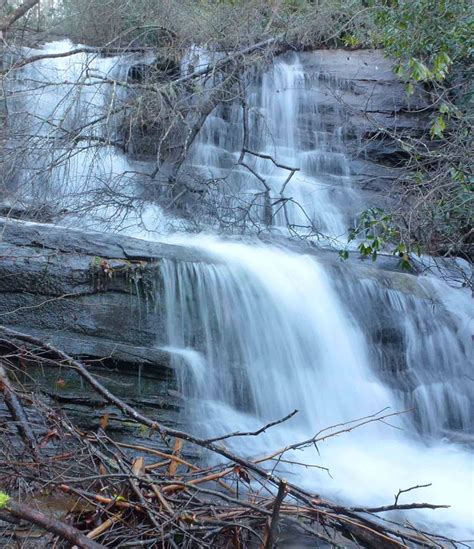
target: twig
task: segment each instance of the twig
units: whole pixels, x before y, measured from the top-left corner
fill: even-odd
[[[286,493],[286,488],[287,484],[286,481],[282,480],[279,485],[278,492],[274,503],[272,515],[268,524],[265,540],[263,548],[266,549],[272,549],[276,539],[280,515],[280,508]]]
[[[269,423],[262,427],[256,431],[250,432],[238,432],[240,431],[235,432],[222,436],[209,439],[206,439],[206,442],[211,443],[223,440],[234,437],[247,436],[256,436],[261,434],[265,432],[269,428],[282,423],[286,421],[298,413],[298,410],[295,410],[286,416],[278,420]]]
[[[430,487],[433,484],[429,483],[428,484],[420,485],[413,486],[406,489],[399,489],[398,493],[396,494],[395,499],[394,505],[398,505],[398,500],[400,496],[402,493],[406,493],[417,489]]]

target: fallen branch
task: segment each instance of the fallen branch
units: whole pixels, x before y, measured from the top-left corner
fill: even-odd
[[[111,507],[126,509],[140,526],[149,532],[151,521],[154,540],[172,539],[174,532],[185,533],[190,543],[200,546],[200,540],[209,540],[219,532],[226,536],[231,530],[237,538],[245,528],[259,538],[267,523],[267,536],[262,545],[275,535],[280,515],[298,524],[302,521],[301,528],[319,539],[332,539],[311,527],[311,523],[316,522],[333,535],[348,537],[368,547],[407,548],[407,543],[425,546],[419,535],[400,525],[393,527],[363,514],[377,512],[378,508],[347,508],[323,499],[294,484],[286,482],[259,465],[259,461],[244,458],[213,442],[160,424],[140,413],[106,389],[88,370],[87,366],[56,348],[29,335],[0,326],[0,330],[11,342],[11,346],[24,356],[30,355],[63,368],[67,366],[76,372],[99,394],[133,420],[159,433],[168,444],[170,436],[186,441],[211,451],[232,462],[210,470],[198,470],[193,466],[180,478],[169,476],[170,469],[147,469],[144,460],[135,454],[131,459],[119,450],[121,446],[138,450],[139,446],[116,443],[103,434],[99,437],[85,437],[73,428],[65,426],[70,436],[76,436],[82,445],[86,445],[88,453],[117,471],[127,472],[122,477],[127,483],[120,482],[115,475],[107,475],[105,471],[96,477],[101,484],[100,488],[93,485],[86,490],[62,484],[60,490],[77,495],[96,506],[99,513],[108,513]],[[227,508],[221,513],[215,513],[215,502],[203,500],[202,496],[211,492],[199,485],[220,482],[223,477],[232,475],[245,481],[245,498],[230,498],[222,494],[217,497],[238,502],[236,508]],[[383,421],[404,412],[382,414],[383,410],[375,414],[319,431],[314,437],[281,450],[262,460],[281,455],[289,449],[298,449],[349,431],[373,422]],[[143,446],[144,453],[154,453],[177,464],[190,465],[176,455],[162,453]],[[410,504],[399,508],[439,508],[430,504]],[[259,483],[268,493],[265,497],[253,490],[254,481]],[[292,506],[282,505],[284,494],[298,503]],[[115,484],[105,484],[107,477],[116,478]],[[278,498],[273,488],[278,488],[282,501],[277,505]],[[164,529],[162,518],[166,523],[166,531],[159,532],[158,524]],[[122,527],[118,522],[111,531],[116,536],[116,529]],[[250,508],[256,512],[250,516],[245,510]],[[169,502],[164,496],[173,493]],[[393,510],[393,506],[379,510]],[[19,346],[24,341],[26,349]],[[111,497],[105,495],[105,488]],[[335,542],[334,546],[344,544]]]
[[[75,528],[52,517],[46,515],[39,511],[22,504],[9,500],[0,512],[0,516],[3,514],[7,514],[34,524],[60,537],[81,548],[88,549],[103,549],[104,546],[90,539]]]
[[[36,440],[23,407],[8,379],[7,373],[0,360],[0,390],[3,394],[6,405],[15,423],[17,429],[25,444],[38,460],[38,450]]]
[[[432,509],[449,508],[451,505],[438,505],[426,503],[412,503],[408,504],[397,504],[375,507],[355,507],[350,509],[355,512],[373,513],[377,513],[396,510],[424,509]]]
[[[268,524],[268,528],[266,533],[266,537],[264,545],[264,549],[272,549],[276,540],[277,536],[277,531],[279,523],[280,513],[280,508],[284,498],[286,494],[286,481],[282,480],[280,483],[277,495],[274,503],[272,515],[270,520]]]

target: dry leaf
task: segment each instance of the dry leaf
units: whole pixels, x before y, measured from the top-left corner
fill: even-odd
[[[106,429],[109,423],[109,413],[106,412],[100,419],[99,423],[100,427],[104,430]]]
[[[172,453],[176,456],[179,456],[184,442],[182,439],[176,438]],[[170,464],[168,470],[168,474],[173,477],[176,473],[179,464],[176,460],[172,460]]]
[[[132,472],[133,472],[135,476],[139,476],[139,477],[143,475],[145,471],[145,462],[144,457],[139,457],[134,459],[132,466]]]

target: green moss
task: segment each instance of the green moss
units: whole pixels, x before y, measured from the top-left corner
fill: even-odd
[[[129,287],[130,293],[135,293],[139,296],[145,298],[147,302],[154,300],[154,279],[156,270],[159,265],[158,261],[133,260],[106,258],[95,256],[91,261],[90,266],[91,278],[94,288],[99,291],[106,290],[108,283],[112,280],[118,278],[125,280]]]

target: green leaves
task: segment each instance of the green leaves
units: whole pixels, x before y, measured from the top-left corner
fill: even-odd
[[[435,80],[440,81],[444,80],[446,77],[450,66],[451,66],[452,62],[451,58],[446,52],[442,51],[435,56],[433,62],[432,76],[433,76]]]
[[[390,55],[399,61],[394,70],[402,78],[409,78],[417,82],[443,82],[447,77],[454,64],[462,62],[468,62],[474,51],[474,18],[472,12],[472,3],[468,0],[439,0],[435,2],[431,0],[412,0],[405,2],[372,2],[379,9],[372,15],[380,41]],[[407,92],[412,94],[412,87]]]
[[[428,65],[416,57],[411,57],[405,65],[401,62],[395,65],[394,72],[401,78],[407,78],[413,81],[420,82],[426,82],[435,81],[439,82],[445,79],[452,63],[452,61],[448,54],[444,52],[439,52],[430,63],[432,66],[431,70]],[[407,94],[411,96],[414,92],[414,87],[412,82],[409,82],[407,86]]]
[[[342,39],[344,46],[352,48],[357,47],[361,45],[361,43],[360,39],[356,36],[352,34],[343,34]]]
[[[377,259],[379,252],[390,244],[397,243],[396,247],[392,251],[393,254],[405,257],[409,263],[409,258],[406,245],[400,241],[400,233],[393,220],[392,216],[386,213],[380,208],[369,208],[360,213],[356,226],[349,233],[348,243],[355,240],[362,239],[358,244],[357,249],[360,255],[364,258],[370,258],[373,262]],[[339,257],[344,260],[349,257],[349,253],[347,249],[339,250]]]
[[[442,114],[448,114],[450,111],[450,107],[446,103],[442,103],[439,108],[439,112]]]
[[[408,66],[410,70],[409,73],[410,78],[416,81],[427,81],[432,78],[432,74],[426,65],[417,59],[412,57],[408,62]]]
[[[445,130],[446,128],[446,123],[443,116],[441,115],[436,117],[435,121],[430,130],[430,135],[432,139],[437,137],[438,138],[442,138]]]
[[[9,495],[3,492],[0,492],[0,510],[4,509],[8,503],[10,499],[11,499]]]
[[[382,248],[399,257],[401,269],[411,269],[410,254],[423,252],[472,258],[472,214],[474,202],[474,178],[472,174],[472,116],[474,105],[474,92],[470,83],[472,79],[472,58],[474,54],[474,14],[471,0],[365,0],[364,4],[373,9],[369,16],[367,36],[377,36],[377,46],[384,48],[387,55],[395,60],[393,70],[405,85],[407,95],[411,96],[419,90],[425,90],[424,99],[430,102],[431,117],[426,134],[418,140],[409,135],[399,137],[399,147],[407,154],[406,171],[393,190],[400,191],[404,201],[393,206],[393,218],[388,217],[379,211],[368,210],[360,215],[349,240],[355,240],[359,253],[364,257],[375,259]],[[438,141],[434,144],[429,143],[429,139]],[[348,254],[341,253],[341,259]]]
[[[346,249],[341,249],[343,250],[339,250],[339,255],[340,259],[345,260],[347,260],[349,256],[349,251]]]

